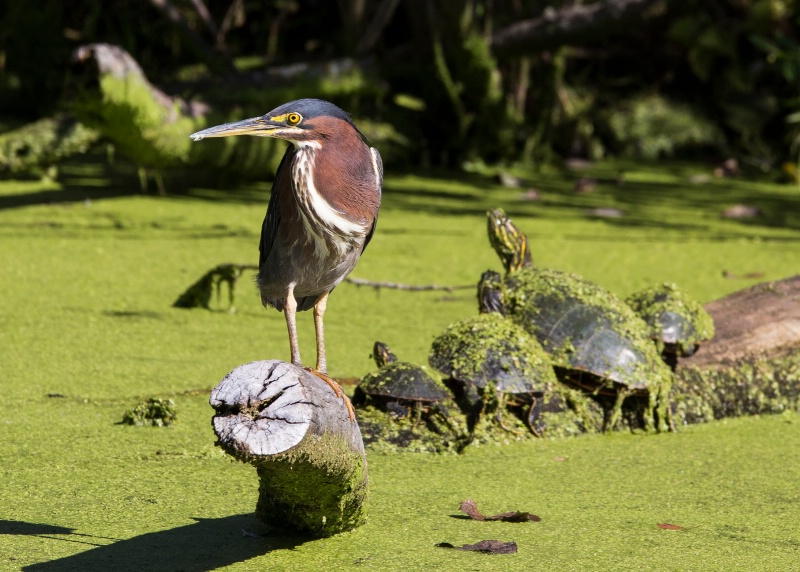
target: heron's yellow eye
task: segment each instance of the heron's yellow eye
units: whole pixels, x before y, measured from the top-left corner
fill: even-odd
[[[300,122],[302,118],[300,114],[296,113],[289,113],[286,118],[287,123],[290,125],[296,125]]]

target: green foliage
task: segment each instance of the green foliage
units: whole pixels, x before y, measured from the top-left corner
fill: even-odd
[[[675,103],[659,95],[645,95],[628,100],[623,100],[606,112],[606,121],[613,138],[611,144],[623,156],[648,159],[655,159],[674,156],[679,152],[697,148],[716,149],[724,147],[724,135],[714,123],[685,104]]]

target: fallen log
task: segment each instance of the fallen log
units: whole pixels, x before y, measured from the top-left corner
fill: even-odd
[[[344,404],[324,381],[302,368],[277,360],[253,362],[239,367],[226,376],[212,392],[210,402],[216,412],[212,424],[220,446],[233,457],[256,467],[260,482],[256,515],[266,523],[281,529],[290,529],[318,536],[328,536],[355,528],[365,522],[368,485],[366,458],[358,424],[351,420]]]
[[[800,348],[800,274],[783,280],[761,283],[707,304],[705,308],[713,318],[716,332],[712,340],[702,345],[694,355],[679,362],[678,368],[719,368],[732,366],[738,361],[749,358],[781,356],[795,348]]]
[[[100,133],[82,124],[70,115],[62,114],[57,116],[42,119],[0,135],[0,176],[13,176],[23,174],[40,176],[47,173],[49,167],[72,155],[84,152],[100,139]]]
[[[206,101],[201,102],[167,94],[148,80],[138,63],[123,48],[109,44],[97,43],[79,47],[73,53],[67,89],[72,111],[82,123],[100,132],[117,146],[120,151],[140,167],[155,169],[219,170],[228,175],[251,179],[272,178],[280,162],[286,143],[272,138],[256,137],[220,138],[207,145],[191,145],[190,134],[210,126],[261,115],[287,101],[312,96],[332,97],[374,91],[361,66],[353,60],[330,62],[326,65],[300,64],[226,77],[222,85],[208,84],[201,89]],[[358,121],[373,143],[389,143],[390,150],[397,136],[389,125]]]
[[[679,360],[671,398],[673,417],[683,425],[745,415],[770,414],[800,410],[800,275],[782,280],[758,284],[704,305],[715,322],[715,338],[701,346],[693,356]]]

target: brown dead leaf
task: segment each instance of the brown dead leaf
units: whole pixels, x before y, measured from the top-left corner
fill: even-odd
[[[679,525],[672,524],[666,523],[660,523],[656,526],[661,529],[666,530],[685,530],[685,528]]]
[[[559,462],[562,462],[567,460],[567,457],[555,457],[554,456],[553,461]]]
[[[522,522],[532,521],[537,522],[542,519],[538,516],[527,512],[515,511],[502,513],[490,516],[485,516],[478,510],[476,502],[472,499],[467,499],[461,503],[459,509],[474,520],[485,521]]]
[[[517,552],[517,545],[514,541],[507,542],[496,540],[484,540],[474,544],[466,544],[459,547],[445,542],[434,545],[438,547],[467,551],[473,551],[491,554],[512,554]]]

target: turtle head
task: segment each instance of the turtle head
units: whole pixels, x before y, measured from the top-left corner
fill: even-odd
[[[478,296],[479,310],[481,314],[495,312],[499,313],[505,317],[506,311],[502,289],[502,280],[500,274],[491,270],[487,270],[481,276],[478,286]]]
[[[529,248],[527,236],[514,225],[502,209],[495,209],[487,212],[488,224],[488,234],[491,245],[500,258],[507,273],[513,273],[524,267],[528,267],[533,265],[532,257]]]
[[[372,356],[379,368],[397,361],[397,357],[389,348],[386,344],[376,341],[373,348]]]

